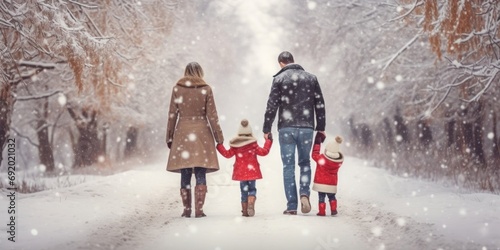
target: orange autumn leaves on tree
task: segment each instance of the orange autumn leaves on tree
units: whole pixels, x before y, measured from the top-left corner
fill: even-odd
[[[486,9],[482,0],[465,0],[461,1],[455,0],[424,0],[422,3],[418,4],[414,11],[418,15],[422,15],[422,28],[429,36],[429,41],[433,52],[441,59],[443,51],[445,49],[447,54],[456,56],[460,59],[469,54],[474,54],[472,59],[476,60],[486,53],[491,51],[490,43],[485,42],[480,39],[485,39],[481,34],[485,28],[485,24],[489,16],[487,12],[496,13],[490,9],[496,6],[490,6]],[[401,2],[405,4],[415,4],[414,0],[402,0]]]

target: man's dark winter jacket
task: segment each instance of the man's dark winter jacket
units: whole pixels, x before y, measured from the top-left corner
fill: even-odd
[[[263,130],[264,133],[271,132],[272,125],[276,116],[276,113],[279,109],[278,130],[285,127],[291,127],[312,128],[318,131],[325,131],[325,107],[322,92],[316,76],[307,72],[299,64],[288,64],[279,71],[274,77],[270,94],[268,99]],[[316,128],[314,128],[314,119],[316,115]]]

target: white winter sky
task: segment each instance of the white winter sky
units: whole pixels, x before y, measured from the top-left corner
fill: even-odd
[[[284,48],[280,46],[280,37],[283,37],[283,31],[276,20],[268,14],[267,10],[271,8],[276,8],[281,1],[274,1],[259,0],[255,1],[227,1],[236,8],[236,12],[240,15],[242,20],[247,24],[250,31],[254,36],[253,47],[246,66],[255,67],[257,71],[264,75],[271,76],[275,74],[279,70],[279,66],[277,62],[277,58],[280,52],[284,50],[290,50],[290,48]]]
[[[224,105],[219,105],[222,117],[222,121],[225,131],[225,137],[228,138],[236,133],[238,120],[245,118],[249,120],[255,132],[261,132],[265,107],[272,80],[272,75],[278,72],[280,68],[277,59],[280,52],[289,49],[280,47],[280,38],[283,31],[276,21],[268,13],[268,9],[277,7],[281,1],[268,1],[264,0],[250,1],[241,1],[226,1],[226,4],[220,4],[228,8],[220,11],[233,11],[238,14],[243,22],[246,26],[245,28],[252,38],[252,47],[250,52],[244,52],[247,56],[246,61],[235,67],[244,67],[246,73],[241,79],[241,87],[246,90],[234,95],[236,99],[232,100],[236,106],[240,107],[241,111],[233,113],[225,113]],[[232,98],[216,91],[218,103],[226,103],[225,98]]]
[[[262,127],[265,109],[273,77],[280,69],[277,59],[278,55],[283,51],[290,51],[293,55],[295,45],[288,41],[283,40],[286,32],[293,32],[284,30],[279,24],[284,20],[279,20],[280,17],[271,16],[270,10],[278,8],[287,2],[280,0],[266,1],[268,0],[244,1],[235,1],[227,0],[223,4],[219,4],[221,13],[229,12],[238,14],[245,27],[246,32],[250,34],[252,46],[250,51],[240,52],[246,55],[246,60],[240,64],[229,66],[244,68],[246,73],[241,77],[240,85],[243,91],[236,93],[228,93],[218,90],[222,86],[216,86],[215,91],[215,96],[224,132],[225,137],[229,138],[236,133],[238,121],[244,118],[248,119],[256,134],[259,139],[262,132]],[[309,69],[301,63],[301,59],[295,55],[295,62]],[[276,124],[274,124],[272,133],[277,133]],[[220,79],[212,79],[216,82]],[[230,107],[226,106],[230,102]]]

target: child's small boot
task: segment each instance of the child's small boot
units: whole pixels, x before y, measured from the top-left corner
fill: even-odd
[[[256,196],[248,196],[248,206],[247,213],[248,211],[248,216],[254,216],[255,212],[255,207],[254,209],[256,198]]]
[[[241,202],[242,208],[242,216],[247,217],[249,216],[247,209],[248,211],[248,202]]]
[[[337,214],[338,213],[337,210],[337,200],[332,200],[331,202],[330,200],[331,214],[332,216]]]
[[[326,203],[324,202],[320,202],[319,205],[319,213],[318,211],[317,216],[325,216],[326,214]]]

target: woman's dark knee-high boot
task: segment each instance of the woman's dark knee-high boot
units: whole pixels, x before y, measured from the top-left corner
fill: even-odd
[[[196,185],[195,188],[195,217],[197,218],[206,216],[203,211],[203,207],[207,190],[207,186],[205,185]]]
[[[184,206],[184,210],[181,216],[184,217],[188,217],[188,219],[191,215],[191,199],[192,201],[191,189],[189,189],[181,188],[180,191],[181,196],[183,205]]]

